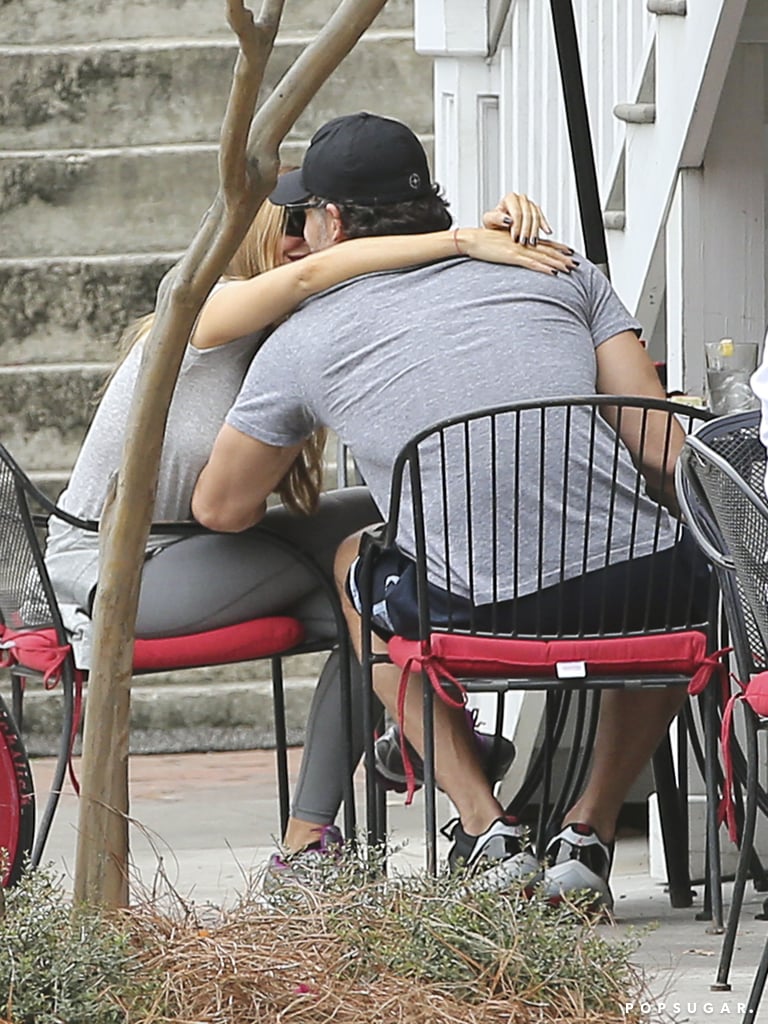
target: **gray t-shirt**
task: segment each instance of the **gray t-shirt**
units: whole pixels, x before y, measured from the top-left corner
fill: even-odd
[[[278,447],[296,444],[322,423],[334,430],[351,451],[379,509],[386,518],[392,469],[398,450],[420,430],[448,417],[521,400],[596,393],[596,346],[625,330],[640,331],[601,273],[585,259],[571,275],[548,276],[517,268],[463,260],[445,261],[410,270],[369,275],[341,285],[309,301],[269,338],[252,364],[227,423],[246,434]],[[556,544],[542,576],[522,543],[517,567],[518,593],[527,593],[558,579],[559,551]],[[520,478],[531,483],[527,500],[538,501],[539,445],[531,442],[520,451]],[[657,519],[655,506],[645,502],[640,514],[638,555],[651,547]],[[494,596],[489,557],[485,552],[473,586],[475,601],[488,601]],[[559,528],[562,467],[554,457],[544,470],[554,494],[552,529]],[[577,530],[568,532],[569,575],[583,572],[583,544]],[[467,594],[467,540],[455,556],[453,586]],[[631,503],[622,497],[612,513],[615,529],[625,532],[629,552]],[[446,586],[439,543],[429,552],[432,582]],[[415,549],[408,515],[401,517],[397,542],[409,554]],[[664,521],[661,546],[673,540],[672,528]],[[605,515],[609,515],[610,486],[603,484]],[[602,564],[599,552],[592,553],[587,569]],[[471,443],[481,447],[487,443],[478,433]],[[457,495],[465,489],[463,479],[455,480]],[[454,529],[461,531],[461,515],[456,515]],[[622,559],[619,542],[614,560]],[[424,470],[429,492],[429,465]]]
[[[153,520],[189,520],[191,497],[198,475],[210,456],[214,440],[239,389],[248,366],[263,336],[257,333],[217,347],[202,350],[187,346],[169,411],[162,452]],[[141,342],[131,350],[112,378],[95,414],[59,506],[82,519],[100,519],[110,482],[120,466],[127,422],[143,350]],[[86,609],[98,576],[99,534],[82,531],[58,519],[51,519],[46,549],[46,564],[68,625],[67,607]],[[166,534],[148,538],[148,551],[164,545],[174,539]]]

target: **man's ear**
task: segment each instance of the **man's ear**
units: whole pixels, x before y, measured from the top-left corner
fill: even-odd
[[[346,235],[342,223],[341,213],[338,207],[332,203],[327,203],[324,208],[330,219],[330,231],[333,244],[337,243],[346,239]]]

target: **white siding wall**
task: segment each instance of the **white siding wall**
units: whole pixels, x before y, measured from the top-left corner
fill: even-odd
[[[696,0],[689,0],[687,17],[649,14],[645,0],[573,0],[602,206],[615,225],[606,231],[611,279],[619,295],[644,325],[656,358],[668,357],[674,386],[700,393],[704,325],[696,310],[707,308],[707,322],[742,323],[752,334],[765,319],[764,238],[765,162],[757,156],[764,133],[762,65],[766,32],[765,0]],[[538,0],[511,0],[498,51],[489,53],[489,40],[498,12],[508,5],[502,0],[416,0],[416,48],[435,57],[435,170],[459,223],[473,224],[504,190],[524,191],[540,202],[555,229],[555,236],[582,251],[583,245],[549,4]],[[727,104],[726,76],[735,63],[746,68],[739,87],[750,100],[736,119]],[[616,104],[655,103],[656,123],[630,125],[613,115]],[[713,165],[704,177],[706,196],[681,188],[678,169],[706,168]],[[755,249],[747,265],[723,267],[723,253],[744,253],[745,247]],[[709,142],[714,126],[729,137],[729,151]],[[717,301],[709,301],[706,279],[717,281]],[[744,48],[758,44],[762,50],[745,62]],[[670,209],[674,210],[669,239],[664,236]],[[740,42],[739,32],[745,7],[747,12]],[[617,215],[625,227],[616,229]]]

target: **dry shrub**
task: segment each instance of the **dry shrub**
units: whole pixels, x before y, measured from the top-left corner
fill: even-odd
[[[207,920],[192,906],[181,914],[158,914],[156,904],[130,911],[130,927],[147,971],[163,981],[155,1011],[142,1017],[130,1015],[131,1024],[263,1024],[317,1024],[324,1021],[339,1024],[530,1024],[620,1024],[640,1018],[621,1012],[624,1004],[641,1004],[642,980],[628,960],[638,941],[607,939],[578,904],[551,908],[538,898],[527,899],[521,894],[465,894],[453,880],[421,877],[362,883],[359,878],[332,882],[320,891],[289,893],[268,903],[254,889],[232,909]]]
[[[116,914],[73,905],[60,883],[43,871],[30,872],[7,896],[6,914],[0,918],[0,1018],[10,1024],[407,1024],[636,1024],[641,1014],[622,1014],[623,1005],[643,1003],[642,980],[630,962],[638,937],[617,939],[595,923],[578,903],[554,908],[535,895],[466,893],[455,878],[371,878],[370,865],[352,855],[337,876],[315,878],[312,890],[285,889],[266,900],[256,880],[235,906],[225,910],[186,902],[172,890]]]

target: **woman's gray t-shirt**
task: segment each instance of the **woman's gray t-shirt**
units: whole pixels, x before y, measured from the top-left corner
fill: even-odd
[[[249,364],[262,338],[261,332],[214,348],[202,349],[187,346],[169,411],[162,452],[153,520],[189,520],[191,497],[198,475],[209,458],[213,443],[241,384]],[[82,519],[99,520],[111,480],[120,466],[128,418],[144,346],[139,342],[129,353],[112,378],[91,423],[65,491],[60,495],[59,506]],[[79,530],[58,519],[51,519],[44,558],[67,625],[73,628],[76,609],[86,609],[98,578],[99,534]],[[167,535],[149,536],[148,551],[164,545],[174,539]]]

